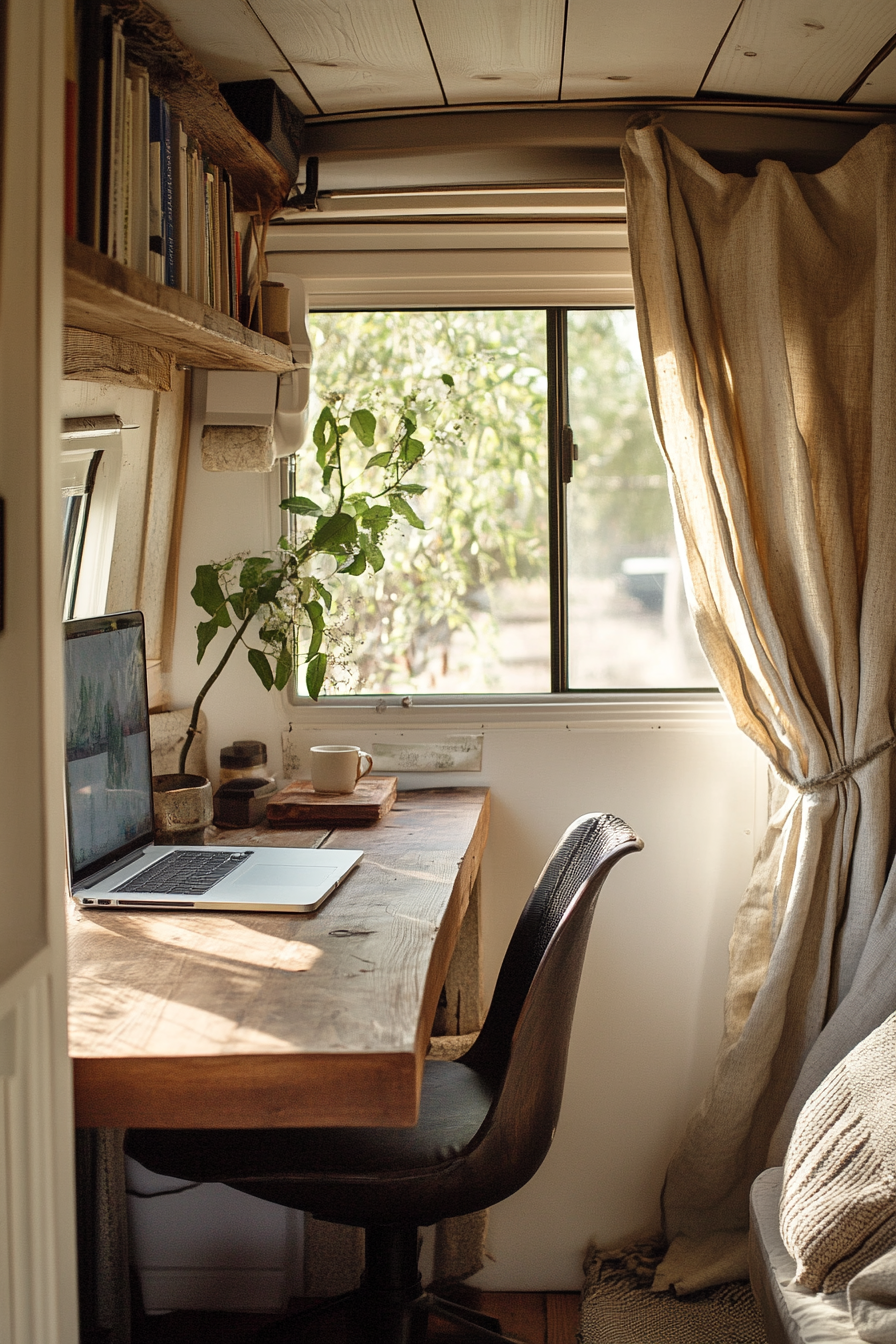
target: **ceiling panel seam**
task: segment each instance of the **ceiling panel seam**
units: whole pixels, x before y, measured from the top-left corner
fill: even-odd
[[[558,84],[557,103],[562,102],[563,98],[563,84],[565,68],[566,47],[569,12],[569,0],[564,0],[564,11],[563,26],[561,44],[561,59],[560,72]]]
[[[316,109],[319,115],[323,115],[323,109],[282,48],[255,9],[250,0],[245,0],[246,6],[263,29],[280,56],[285,62]]]
[[[870,76],[896,48],[896,33],[889,40],[872,59],[838,100],[838,104],[848,104],[859,91]]]
[[[414,10],[432,65],[434,73],[436,77],[442,97],[444,106],[448,107],[448,100],[445,91],[440,71],[432,50],[431,44],[419,11],[417,0],[413,0]]]
[[[722,35],[710,61],[705,70],[695,96],[699,96],[702,92],[704,87],[713,67],[746,0],[740,0],[732,15],[730,22]]]

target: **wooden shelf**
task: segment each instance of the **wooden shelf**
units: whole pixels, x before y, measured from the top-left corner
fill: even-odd
[[[173,288],[159,284],[71,238],[65,238],[65,326],[97,333],[170,353],[177,362],[200,368],[284,372],[293,367],[289,347],[243,327],[239,322]]]

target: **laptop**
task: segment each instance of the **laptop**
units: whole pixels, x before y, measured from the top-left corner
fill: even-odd
[[[144,628],[140,611],[64,622],[64,664],[66,699],[66,786],[71,893],[80,907],[129,910],[174,909],[303,912],[315,911],[359,863],[364,851],[232,846],[178,846],[153,844],[153,804]]]

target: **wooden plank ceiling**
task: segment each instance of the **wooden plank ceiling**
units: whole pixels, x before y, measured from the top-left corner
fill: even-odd
[[[889,54],[896,35],[896,0],[636,0],[158,0],[177,30],[219,80],[273,77],[307,116],[439,107],[712,96],[888,105],[896,104],[896,55]]]

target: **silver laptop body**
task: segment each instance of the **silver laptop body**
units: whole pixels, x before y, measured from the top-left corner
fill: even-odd
[[[154,845],[152,781],[143,617],[138,611],[65,622],[66,745],[66,785],[71,893],[80,906],[127,910],[172,909],[309,912],[319,907],[361,860],[363,851],[231,846],[185,847]]]

